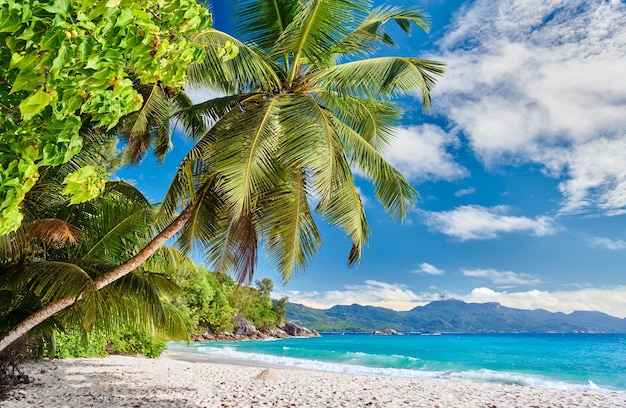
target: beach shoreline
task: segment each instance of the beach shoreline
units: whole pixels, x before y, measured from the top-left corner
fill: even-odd
[[[440,379],[415,379],[345,374],[253,364],[223,360],[207,362],[202,356],[190,357],[195,361],[184,361],[181,356],[168,352],[158,359],[117,355],[101,359],[71,359],[26,363],[22,366],[34,381],[29,384],[21,384],[9,392],[9,399],[0,402],[0,407],[14,408],[35,407],[183,407],[442,407],[626,407],[626,392],[608,391],[578,391]]]

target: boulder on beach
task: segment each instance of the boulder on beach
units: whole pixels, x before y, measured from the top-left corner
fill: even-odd
[[[234,328],[233,333],[236,335],[248,337],[253,337],[259,334],[258,330],[246,319],[240,314],[235,314],[233,318]]]

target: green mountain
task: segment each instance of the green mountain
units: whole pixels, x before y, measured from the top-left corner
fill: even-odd
[[[389,328],[403,332],[421,332],[425,333],[442,332],[477,333],[517,333],[576,332],[599,333],[626,333],[626,319],[616,318],[600,312],[585,312],[577,311],[569,314],[548,312],[544,310],[524,310],[505,307],[497,303],[467,303],[457,300],[444,300],[432,302],[424,306],[417,307],[409,311],[399,312],[389,309],[355,304],[348,306],[335,306],[329,309],[314,309],[298,304],[287,303],[285,318],[313,330],[321,332],[364,332],[381,331]]]

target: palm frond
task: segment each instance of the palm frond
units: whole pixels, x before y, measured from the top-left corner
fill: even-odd
[[[108,181],[103,192],[100,197],[105,200],[109,197],[119,200],[124,200],[132,203],[138,207],[148,207],[152,205],[139,189],[135,186],[123,180],[115,180],[113,181]]]
[[[37,220],[30,223],[26,227],[34,236],[48,244],[56,243],[57,244],[76,244],[84,235],[80,229],[66,221],[54,218],[46,218],[48,219]]]
[[[142,96],[144,101],[141,109],[129,115],[124,118],[124,128],[120,136],[126,141],[131,163],[136,164],[143,158],[151,146],[152,136],[157,129],[162,129],[169,133],[169,127],[163,128],[172,112],[172,106],[161,84],[157,83],[150,85],[140,85],[137,90]],[[170,145],[169,138],[165,139],[161,138],[156,146],[155,155],[158,161],[162,162],[164,156]]]
[[[42,302],[46,303],[60,299],[76,298],[85,292],[93,291],[93,282],[90,276],[80,267],[74,263],[55,261],[42,261],[29,264],[24,268],[18,279],[13,279],[21,288],[25,288],[36,295]]]
[[[347,95],[371,97],[375,99],[384,99],[417,92],[421,93],[424,109],[430,105],[430,93],[436,83],[435,75],[442,75],[445,64],[440,62],[415,58],[399,57],[381,57],[355,61],[323,69],[311,75],[310,80],[315,86]]]
[[[329,53],[339,53],[351,56],[356,55],[370,55],[382,45],[394,47],[397,45],[385,29],[386,23],[392,20],[396,22],[401,29],[409,36],[411,33],[411,28],[414,23],[425,32],[429,32],[429,17],[420,11],[415,9],[405,9],[395,6],[380,6],[371,11],[356,29],[343,38],[335,45],[328,50]]]
[[[353,242],[353,247],[349,261],[351,265],[358,262],[363,244],[368,240],[369,228],[365,219],[362,202],[354,184],[354,180],[345,155],[345,150],[336,128],[331,112],[324,109],[310,96],[291,96],[282,97],[280,120],[282,126],[281,143],[278,158],[285,168],[301,168],[310,176],[314,193],[320,200],[316,210],[332,225],[343,229]]]
[[[33,253],[33,242],[32,237],[26,227],[26,223],[22,223],[22,225],[15,231],[0,236],[0,263],[7,264],[17,261]]]
[[[209,132],[215,135],[215,141],[210,147],[211,171],[217,175],[216,190],[224,200],[231,213],[245,215],[251,213],[254,206],[255,193],[269,190],[281,180],[277,180],[273,159],[277,150],[280,127],[277,115],[280,109],[280,97],[266,98],[260,95],[241,106],[242,110],[231,110],[235,115],[229,115],[229,128],[227,132],[221,132],[220,120]]]
[[[98,235],[93,241],[88,243],[89,246],[83,257],[86,258],[96,259],[113,264],[118,264],[123,262],[132,256],[136,247],[147,242],[151,234],[151,228],[156,214],[156,210],[152,208],[141,208],[134,211],[119,213],[119,206],[105,205],[99,221],[105,226],[103,235]]]
[[[183,253],[188,255],[193,252],[200,253],[211,244],[219,228],[223,215],[221,210],[222,206],[220,198],[215,193],[213,188],[213,183],[207,183],[200,190],[196,197],[201,201],[195,208],[188,221],[179,232],[176,244],[178,249]]]
[[[179,124],[181,125],[186,136],[194,140],[206,132],[208,124],[206,123],[204,118],[197,114],[191,109],[194,105],[194,103],[188,95],[184,92],[178,92],[172,100],[174,107],[174,112],[171,118],[174,120],[175,126]]]
[[[377,198],[394,220],[403,220],[409,210],[413,208],[419,195],[417,191],[411,186],[401,173],[388,163],[379,152],[355,131],[336,119],[334,123],[340,134],[348,153],[354,164],[368,176],[374,183]]]
[[[360,136],[373,146],[377,151],[384,151],[389,147],[393,139],[394,133],[394,127],[399,119],[401,112],[394,103],[390,102],[339,94],[335,92],[327,92],[324,90],[314,95],[314,98],[323,106],[331,111],[333,115],[360,134]]]
[[[207,29],[195,37],[196,41],[206,44],[206,57],[203,63],[189,66],[188,71],[188,79],[191,86],[208,88],[218,90],[226,94],[248,92],[259,87],[266,89],[280,89],[280,81],[275,71],[278,66],[262,56],[260,50],[256,50],[227,34],[214,29]],[[227,41],[236,45],[239,49],[235,58],[225,61],[219,54],[219,50],[225,47]]]
[[[233,272],[238,282],[250,284],[256,267],[258,255],[258,248],[259,238],[256,224],[253,220],[252,215],[248,214],[237,217],[232,224],[232,230],[230,246],[231,252],[235,261],[233,268]]]
[[[244,42],[254,44],[266,51],[270,50],[285,29],[293,20],[302,7],[302,2],[299,0],[238,0],[235,7],[236,25],[236,30]]]
[[[179,101],[178,109],[173,116],[183,127],[186,132],[192,139],[197,140],[199,136],[205,133],[207,129],[244,99],[248,97],[247,93],[216,98],[197,104],[193,104],[189,99],[183,106],[183,101]]]
[[[312,64],[322,59],[328,49],[334,44],[349,33],[350,29],[344,24],[337,24],[338,21],[348,23],[357,20],[360,14],[366,14],[369,9],[370,1],[330,0],[311,0],[302,3],[301,8],[294,18],[284,30],[276,42],[271,52],[272,59],[276,59],[288,54],[293,54],[293,65],[291,69],[291,75],[289,79],[293,79],[296,72],[303,64]]]
[[[321,238],[314,220],[310,212],[308,198],[311,194],[307,185],[307,177],[301,169],[291,170],[292,176],[287,183],[266,194],[261,201],[263,206],[263,218],[262,223],[266,232],[265,250],[269,260],[281,274],[283,282],[287,282],[294,276],[304,271],[306,267],[321,245]]]

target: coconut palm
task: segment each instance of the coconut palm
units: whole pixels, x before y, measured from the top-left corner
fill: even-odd
[[[204,31],[197,39],[211,45],[205,63],[191,68],[190,79],[194,85],[208,87],[232,95],[206,102],[180,112],[178,116],[184,123],[186,113],[200,114],[215,124],[198,139],[196,146],[185,159],[163,204],[162,211],[167,214],[191,201],[198,186],[210,183],[211,200],[220,202],[219,211],[205,228],[200,216],[184,227],[179,241],[184,249],[190,248],[195,238],[206,251],[207,259],[219,269],[235,271],[241,280],[250,280],[255,264],[258,248],[261,244],[285,281],[304,268],[322,242],[312,214],[316,212],[329,223],[344,230],[352,242],[348,263],[357,264],[370,232],[351,170],[355,167],[373,181],[377,198],[394,218],[402,219],[414,203],[418,194],[399,172],[386,162],[381,153],[393,138],[393,127],[401,113],[390,100],[400,94],[420,92],[424,106],[428,106],[430,92],[435,83],[434,75],[442,74],[442,63],[407,57],[366,58],[382,44],[394,45],[383,24],[392,19],[408,34],[413,23],[426,30],[426,17],[416,10],[393,7],[371,8],[371,1],[239,0],[235,14],[243,42],[216,30]],[[220,61],[220,51],[230,45],[238,47],[239,57],[226,62]],[[309,205],[318,201],[313,211]]]
[[[348,257],[349,265],[357,264],[369,236],[369,229],[352,171],[357,169],[372,181],[378,199],[394,219],[402,219],[417,199],[417,193],[401,174],[384,160],[382,153],[393,139],[393,126],[401,115],[392,100],[399,95],[419,93],[425,108],[430,102],[430,92],[435,84],[435,76],[443,73],[443,63],[411,57],[371,57],[380,45],[395,45],[385,28],[385,22],[393,21],[408,34],[414,25],[427,30],[427,16],[415,10],[392,7],[372,8],[371,1],[325,0],[238,0],[235,14],[242,41],[212,28],[198,35],[196,39],[208,45],[205,63],[189,68],[189,78],[193,86],[221,90],[226,96],[182,109],[175,116],[197,143],[182,162],[158,214],[160,222],[169,222],[177,211],[183,210],[147,246],[126,262],[94,281],[94,289],[98,290],[128,274],[177,233],[179,247],[184,250],[201,249],[218,270],[233,270],[241,281],[250,280],[256,263],[258,249],[261,245],[285,281],[304,269],[322,242],[312,213],[344,231],[353,244]],[[0,342],[0,350],[38,323],[73,303],[72,297],[50,304],[23,322]],[[136,146],[148,146],[145,131]],[[230,60],[227,51],[238,50]]]
[[[86,140],[85,149],[69,163],[45,172],[24,202],[25,220],[20,229],[0,238],[0,306],[0,332],[6,332],[38,308],[61,299],[81,299],[77,304],[38,327],[40,334],[50,335],[53,328],[77,327],[88,331],[96,324],[103,330],[115,329],[123,325],[154,334],[160,333],[180,339],[188,337],[185,317],[168,301],[179,289],[163,273],[180,267],[187,262],[186,257],[171,248],[163,247],[138,269],[100,291],[94,291],[93,280],[125,261],[154,236],[153,222],[156,210],[137,189],[123,182],[110,182],[100,198],[75,206],[68,206],[67,198],[60,194],[60,179],[71,172],[71,168],[103,159],[111,146],[111,138],[96,137]],[[100,158],[94,157],[94,153],[100,153]]]

